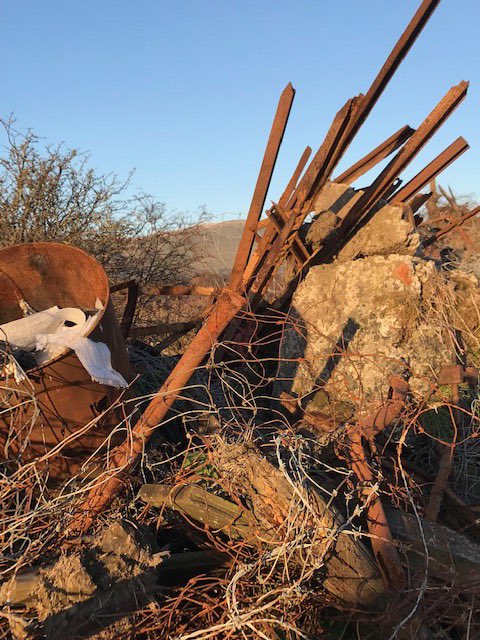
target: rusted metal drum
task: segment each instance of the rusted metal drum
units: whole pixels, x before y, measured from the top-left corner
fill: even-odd
[[[61,478],[75,473],[88,456],[101,446],[119,418],[111,408],[93,426],[86,428],[89,423],[108,409],[124,390],[112,388],[93,381],[72,350],[66,350],[63,354],[43,364],[27,371],[27,379],[17,383],[12,376],[0,378],[0,457],[20,459],[25,462],[37,459],[42,466],[47,465],[52,478]],[[130,383],[132,377],[126,347],[109,295],[109,284],[105,271],[96,260],[78,248],[56,243],[39,242],[12,246],[0,251],[0,324],[24,317],[22,306],[25,302],[36,311],[43,311],[55,305],[94,311],[99,300],[103,304],[88,338],[106,344],[110,349],[113,367]],[[54,454],[52,450],[61,443],[61,450]]]

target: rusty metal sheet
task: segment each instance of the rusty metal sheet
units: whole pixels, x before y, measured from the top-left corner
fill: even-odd
[[[15,397],[22,399],[34,394],[40,414],[29,430],[24,427],[33,416],[36,409],[33,403],[26,403],[22,410],[22,420],[12,425],[12,413],[2,412],[0,420],[0,440],[3,444],[2,451],[14,456],[21,452],[23,461],[31,461],[43,456],[49,456],[50,477],[57,478],[76,471],[88,454],[99,447],[117,419],[112,412],[108,412],[94,427],[78,438],[72,437],[79,430],[110,407],[122,391],[93,382],[74,353],[69,351],[43,365],[27,371],[27,381],[17,383],[9,378],[2,393],[8,394],[10,403],[14,404]],[[129,381],[132,377],[125,345],[109,296],[109,287],[106,274],[96,260],[77,248],[55,243],[31,243],[9,247],[0,251],[0,272],[8,278],[3,280],[4,285],[10,281],[15,296],[9,295],[9,290],[4,288],[0,292],[0,323],[24,317],[18,301],[12,302],[17,294],[38,312],[56,304],[61,307],[76,307],[86,310],[95,310],[97,298],[104,305],[89,338],[106,343],[112,353],[112,365]],[[50,456],[52,448],[68,437],[69,442],[58,455]]]

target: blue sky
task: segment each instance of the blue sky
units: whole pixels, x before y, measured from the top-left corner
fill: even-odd
[[[234,215],[247,211],[277,101],[284,86],[291,81],[297,93],[269,197],[277,198],[307,143],[317,149],[334,115],[347,98],[366,90],[421,0],[295,0],[135,0],[61,0],[10,0],[0,4],[1,93],[0,115],[16,114],[18,129],[31,127],[49,143],[64,141],[70,146],[91,152],[91,164],[102,172],[115,171],[125,178],[131,168],[136,168],[131,189],[142,188],[176,210],[193,210],[204,204],[215,216]],[[408,169],[407,179],[461,134],[473,147],[443,174],[442,182],[460,193],[480,193],[480,146],[479,131],[480,61],[478,52],[479,0],[443,0],[354,142],[339,169],[348,166],[406,123],[416,127],[451,86],[463,79],[472,81],[467,99]]]

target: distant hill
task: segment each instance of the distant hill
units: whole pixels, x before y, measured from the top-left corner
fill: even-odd
[[[203,283],[221,284],[227,279],[232,268],[236,252],[245,224],[245,219],[240,220],[232,220],[215,223],[201,224],[199,231],[199,239],[195,249],[194,268],[197,275],[196,280]]]

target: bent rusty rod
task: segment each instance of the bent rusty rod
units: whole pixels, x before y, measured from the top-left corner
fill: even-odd
[[[108,505],[123,486],[122,475],[131,470],[137,462],[153,432],[158,428],[176,399],[217,340],[246,302],[242,294],[244,290],[243,275],[251,250],[259,220],[295,93],[290,83],[283,92],[278,105],[241,242],[237,252],[229,287],[222,292],[213,306],[203,325],[159,391],[155,394],[150,403],[123,443],[114,449],[109,455],[109,467],[103,481],[99,480],[91,490],[66,531],[66,536],[70,538],[83,533],[91,526],[95,519]]]

